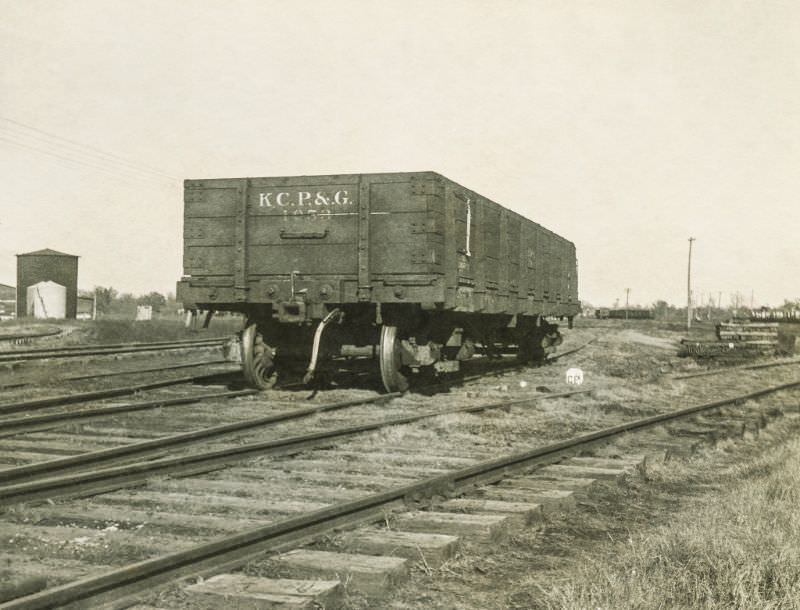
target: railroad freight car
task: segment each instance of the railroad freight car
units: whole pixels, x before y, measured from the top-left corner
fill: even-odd
[[[540,360],[561,341],[557,326],[545,318],[572,319],[580,310],[577,289],[577,265],[574,245],[543,227],[438,174],[423,172],[287,177],[185,180],[184,249],[184,277],[178,282],[177,293],[186,308],[240,312],[247,320],[241,336],[243,369],[249,383],[264,390],[273,386],[280,370],[302,361],[308,382],[336,356],[371,356],[376,360],[387,391],[405,390],[414,374],[458,371],[459,362],[473,356],[477,344],[488,350],[509,345],[523,362]]]
[[[595,311],[596,318],[601,319],[653,319],[654,315],[653,310],[647,309],[616,309],[600,308]]]

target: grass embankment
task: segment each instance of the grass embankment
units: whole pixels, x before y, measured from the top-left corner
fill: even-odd
[[[202,317],[198,322],[198,328],[186,328],[183,318],[159,318],[147,321],[136,321],[128,319],[106,317],[95,320],[22,320],[0,321],[0,336],[14,334],[35,334],[63,330],[66,334],[53,339],[57,341],[72,344],[104,344],[130,342],[147,342],[198,339],[229,336],[242,329],[243,320],[239,315],[214,317],[208,329],[202,329]],[[47,344],[37,343],[36,347],[46,347]]]
[[[135,321],[103,318],[87,323],[88,340],[93,343],[147,342],[198,339],[229,336],[241,329],[242,323],[240,318],[236,317],[214,319],[208,329],[195,329],[187,328],[182,320],[160,319],[145,321]]]
[[[565,609],[601,609],[634,608],[638,610],[695,609],[787,610],[800,608],[800,445],[800,441],[794,441],[744,465],[731,466],[722,478],[727,484],[701,498],[689,509],[670,515],[668,523],[635,535],[625,542],[610,546],[606,552],[592,556],[568,582],[544,590],[543,607]],[[679,486],[698,465],[672,463],[653,470],[654,483]]]

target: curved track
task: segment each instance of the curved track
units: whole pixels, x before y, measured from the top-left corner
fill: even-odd
[[[230,374],[231,370],[222,370],[204,374],[174,378],[162,379],[144,383],[125,386],[121,386],[88,392],[79,392],[67,394],[0,404],[0,415],[8,415],[23,412],[28,413],[52,407],[88,402],[103,399],[136,394],[144,391],[178,385],[194,383],[216,378],[224,374]]]
[[[737,366],[677,375],[673,376],[672,379],[677,380],[711,376],[724,374],[729,372],[733,372],[747,370],[754,370],[793,365],[794,364],[800,364],[800,359],[790,359],[771,362]]]
[[[256,394],[257,390],[239,390],[222,392],[198,393],[175,397],[160,397],[150,400],[119,404],[92,406],[31,415],[30,411],[124,395],[190,381],[199,382],[214,378],[219,372],[209,375],[176,379],[85,393],[39,399],[0,405],[0,410],[7,413],[25,412],[25,415],[0,420],[0,452],[9,450],[4,446],[10,441],[12,446],[21,446],[36,451],[33,444],[20,445],[15,439],[25,433],[48,431],[57,432],[67,426],[140,411],[192,404],[212,400],[224,400]],[[217,437],[234,432],[337,410],[351,406],[385,402],[403,393],[386,394],[295,409],[264,417],[249,418],[240,422],[217,425],[203,429],[143,442],[130,442],[121,447],[90,451],[72,457],[56,459],[0,470],[0,481],[10,480],[25,473],[43,472],[49,463],[55,470],[88,463],[95,459],[111,459],[115,460],[125,456],[139,455],[181,445],[188,442]],[[520,368],[519,366],[505,367],[490,366],[488,373],[495,375]],[[460,379],[460,383],[468,383],[485,377],[485,373]],[[47,446],[45,442],[42,455],[47,455]],[[577,351],[585,347],[587,343],[571,351]],[[433,390],[442,386],[430,386],[428,390]]]
[[[89,452],[2,471],[0,477],[5,507],[13,512],[20,502],[30,503],[46,498],[60,507],[67,497],[94,494],[141,484],[146,480],[161,480],[163,475],[178,474],[183,477],[225,468],[225,473],[234,464],[245,464],[254,459],[280,459],[280,455],[340,444],[350,439],[358,439],[367,432],[407,426],[428,418],[501,409],[506,410],[512,405],[527,403],[542,398],[554,398],[588,392],[582,390],[559,395],[545,395],[499,401],[444,410],[427,410],[399,417],[379,418],[367,423],[357,413],[352,416],[357,425],[326,426],[309,434],[289,435],[276,429],[277,436],[266,441],[244,442],[243,433],[250,433],[257,427],[267,428],[288,421],[308,418],[314,428],[315,416],[370,402],[377,402],[400,398],[399,393],[291,410],[245,421],[206,428],[140,443],[132,443],[102,451]],[[228,443],[224,449],[213,448],[198,452],[196,443]],[[140,402],[107,408],[121,407],[119,411],[142,408]],[[232,392],[221,392],[208,399],[236,397]],[[189,398],[175,398],[176,404],[188,402]],[[114,493],[99,496],[112,501]],[[36,418],[45,416],[33,416],[26,418],[36,424]],[[131,514],[131,508],[125,508],[123,514]],[[292,466],[300,462],[291,459]],[[98,601],[93,597],[90,606]],[[48,425],[45,420],[37,423]]]
[[[260,455],[291,452],[327,444],[332,440],[389,427],[408,424],[435,417],[508,408],[512,406],[588,393],[591,390],[577,390],[571,392],[533,396],[528,398],[502,401],[443,410],[430,410],[423,413],[400,417],[383,418],[375,421],[296,436],[282,437],[270,441],[236,445],[227,449],[153,461],[114,470],[94,470],[83,475],[56,480],[45,480],[38,484],[32,484],[31,479],[45,479],[54,475],[86,468],[102,468],[121,457],[147,457],[165,449],[172,449],[188,444],[233,433],[343,409],[348,407],[384,401],[400,394],[316,406],[196,431],[112,449],[0,471],[0,485],[15,480],[14,486],[0,486],[0,506],[44,497],[53,498],[59,495],[59,489],[68,494],[87,493],[82,484],[113,486],[155,476],[178,473],[198,467],[217,466]]]
[[[49,348],[18,350],[5,350],[0,353],[0,363],[7,362],[68,358],[101,355],[110,355],[150,351],[162,351],[184,349],[198,347],[209,347],[222,345],[230,340],[226,338],[211,338],[209,339],[173,341],[143,343],[141,342],[97,345],[93,346],[72,346],[56,348]]]
[[[64,332],[61,328],[39,333],[20,333],[0,334],[0,343],[5,342],[11,342],[17,344],[29,343],[30,341],[57,336]]]

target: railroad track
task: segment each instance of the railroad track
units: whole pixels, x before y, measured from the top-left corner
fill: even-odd
[[[171,365],[111,371],[104,371],[92,373],[72,374],[68,374],[57,376],[46,381],[48,385],[60,384],[66,382],[70,382],[83,381],[129,375],[137,375],[147,373],[182,369],[225,364],[229,362],[227,359],[216,359]],[[18,382],[0,384],[0,390],[16,389],[36,386],[41,388],[42,382],[24,381]]]
[[[51,425],[56,422],[64,423],[82,419],[162,406],[178,405],[196,401],[196,397],[190,396],[171,399],[158,399],[150,401],[56,412],[31,417],[31,412],[69,405],[136,394],[149,390],[216,379],[228,374],[236,374],[240,369],[227,367],[199,375],[155,380],[150,382],[109,388],[87,392],[74,392],[60,395],[29,399],[13,402],[0,403],[0,417],[24,413],[24,417],[0,419],[0,436]],[[227,364],[228,360],[215,360],[161,367],[60,377],[60,381],[82,380],[196,367],[203,367]],[[424,387],[423,391],[434,391],[452,387],[454,383],[463,384],[482,379],[489,375],[498,375],[522,368],[517,364],[489,362],[484,371],[454,380],[447,380]],[[277,389],[288,389],[305,386],[301,383],[287,383]],[[240,392],[230,392],[232,396],[254,394],[257,390],[247,390]],[[378,402],[394,394],[373,397],[366,400]]]
[[[145,343],[140,342],[96,345],[92,346],[73,346],[54,348],[49,348],[18,350],[9,350],[0,352],[0,363],[33,361],[37,360],[71,358],[102,355],[112,355],[141,352],[156,351],[165,351],[191,348],[220,346],[228,342],[229,338],[211,338],[207,339],[153,342]]]
[[[0,414],[12,416],[0,420],[0,465],[4,457],[23,467],[27,463],[26,456],[47,456],[49,452],[62,453],[66,439],[74,442],[78,440],[75,428],[84,422],[95,423],[105,418],[155,409],[194,404],[205,401],[221,401],[251,395],[253,390],[240,390],[221,392],[190,392],[187,396],[166,397],[109,405],[85,405],[78,409],[73,408],[53,410],[58,407],[139,393],[143,391],[190,382],[195,383],[215,379],[216,375],[226,371],[217,371],[208,375],[174,379],[83,393],[76,393],[0,405]],[[292,410],[292,414],[256,418],[229,425],[222,424],[210,427],[211,433],[184,433],[176,436],[183,438],[209,438],[217,434],[246,429],[248,425],[257,426],[337,409],[344,406],[383,402],[396,395],[379,395],[357,400],[339,401],[332,404]],[[168,441],[135,441],[128,438],[122,448],[96,450],[109,455],[133,454],[132,448],[151,446],[160,450],[170,446]],[[483,372],[459,379],[461,385],[467,385],[477,380],[484,379],[487,374],[496,375],[519,369],[518,365],[490,362]],[[40,447],[33,441],[19,441],[22,433],[49,432],[56,446],[50,447],[45,443]],[[579,351],[592,342],[588,342],[562,355]],[[97,375],[86,375],[79,378],[93,377]],[[442,388],[433,386],[428,391]],[[90,435],[89,442],[96,440]],[[14,455],[14,450],[23,452]],[[43,414],[39,410],[50,411]]]
[[[335,440],[394,426],[406,425],[435,417],[510,408],[517,404],[531,404],[540,400],[555,399],[588,393],[589,389],[570,392],[536,396],[447,409],[436,409],[399,417],[379,418],[374,421],[292,436],[283,436],[271,440],[249,443],[241,443],[222,449],[154,460],[113,469],[102,469],[122,458],[148,458],[185,445],[242,432],[357,406],[384,402],[400,396],[399,393],[296,409],[271,415],[105,450],[0,471],[0,506],[46,497],[52,499],[61,493],[84,494],[95,489],[118,486],[121,482],[129,484],[155,476],[179,474],[204,468],[230,464],[256,456],[293,453],[312,447],[328,445]],[[64,472],[71,474],[83,470],[87,472],[66,478]],[[14,485],[3,485],[11,481]]]
[[[159,368],[161,378],[123,386],[107,387],[103,389],[24,399],[0,404],[0,469],[67,455],[132,443],[153,436],[152,429],[161,430],[154,435],[163,435],[182,426],[196,427],[206,420],[193,421],[192,405],[216,400],[222,402],[254,393],[248,390],[230,390],[226,388],[238,377],[238,369],[220,365],[218,360]],[[166,369],[178,370],[186,366],[199,367],[189,376],[162,376]],[[212,422],[228,421],[229,415],[224,409],[219,409]],[[130,374],[143,373],[142,369],[124,371]],[[130,402],[119,402],[121,397],[131,397]],[[172,412],[180,416],[176,421],[171,418]],[[96,377],[92,374],[81,377]]]
[[[718,369],[702,371],[677,375],[672,376],[672,379],[678,380],[719,375],[731,372],[755,370],[800,364],[800,359],[795,358],[783,359],[771,362],[753,364],[728,367]]]
[[[57,499],[58,512],[62,517],[70,515],[73,521],[83,519],[85,524],[85,520],[99,517],[100,514],[107,510],[109,515],[113,513],[120,515],[124,514],[130,517],[136,514],[142,515],[141,495],[128,501],[124,499],[125,492],[119,492],[124,495],[105,494],[101,496],[107,504],[103,507],[95,506],[87,506],[82,503],[73,511],[68,508],[64,508],[64,504],[53,495]],[[260,513],[256,512],[244,521],[251,523],[260,521],[273,521],[284,518],[288,512],[292,512],[294,505],[299,505],[303,500],[296,496],[292,498],[276,498],[260,504]],[[214,517],[202,517],[198,516],[187,521],[192,524],[184,529],[194,528],[195,532],[190,537],[193,541],[197,540],[196,532],[205,533],[211,528],[222,526],[230,529],[242,526],[242,517],[234,518],[230,515],[224,518]],[[333,494],[340,499],[344,496],[350,497],[361,492],[357,489],[343,490],[338,488],[331,491],[329,486],[332,481],[342,481],[341,477],[326,477],[327,481],[320,481],[318,486],[309,492],[307,487],[306,493],[313,493],[317,497],[316,506],[320,506],[320,498],[327,497],[330,501]],[[252,469],[256,468],[263,472],[269,473],[278,479],[282,477],[281,472],[286,468],[292,468],[298,464],[300,460],[283,458],[269,469],[266,464],[262,465],[251,462],[237,471],[244,477],[251,476]],[[207,491],[213,487],[225,486],[226,482],[210,483],[202,480],[181,478],[179,484],[199,486]],[[362,480],[363,491],[367,493],[376,486],[381,487],[380,477],[376,477],[373,472],[368,483]],[[315,443],[325,440],[319,437],[307,439],[294,439],[298,442],[292,443],[295,452],[300,449],[302,441],[309,441]],[[175,516],[162,515],[163,521],[161,517],[155,519],[162,525],[166,523],[176,524]],[[26,508],[26,514],[37,514],[36,510],[48,510],[51,505],[47,504],[44,509]],[[201,470],[208,471],[210,466],[212,470],[219,467],[207,462],[201,465]],[[165,489],[154,492],[169,495],[170,491],[166,491],[175,480],[171,478]],[[246,500],[238,500],[232,497],[228,503],[233,505],[244,504]],[[440,472],[441,468],[430,465],[424,472]],[[11,529],[15,529],[19,534],[27,528],[10,525]],[[403,423],[401,419],[393,418],[394,426]],[[406,477],[412,470],[412,466],[405,467]],[[293,485],[293,492],[299,493],[303,490]],[[355,413],[353,419],[361,419],[364,415]],[[73,533],[78,536],[82,528],[77,528],[77,532],[73,527]],[[207,502],[212,495],[207,492],[204,497]],[[120,488],[119,480],[110,486]],[[186,538],[181,537],[182,545],[187,543]],[[346,431],[340,431],[349,435],[355,430]],[[130,466],[126,469],[131,472],[136,466]],[[307,507],[309,501],[307,495],[304,501]],[[265,506],[269,508],[269,514],[265,514]],[[254,486],[263,488],[263,482]],[[120,501],[124,504],[125,508],[121,510]],[[232,469],[228,468],[224,471],[229,473]],[[364,427],[361,434],[369,429]],[[461,457],[461,463],[466,460],[471,461]],[[18,502],[14,502],[14,506],[18,506]],[[324,492],[327,486],[329,491]],[[487,405],[481,405],[484,409]],[[152,482],[152,471],[150,475]],[[314,456],[307,456],[313,459]],[[92,493],[97,492],[96,488]],[[13,506],[9,509],[13,511]],[[22,563],[26,563],[23,558]],[[388,425],[389,421],[384,422]]]
[[[23,412],[27,414],[33,412],[51,408],[137,394],[145,391],[206,381],[218,378],[223,375],[237,372],[229,368],[225,368],[188,376],[163,378],[133,385],[119,386],[86,392],[76,392],[64,394],[4,403],[0,404],[0,416],[2,417]]]
[[[252,395],[258,392],[250,390],[205,393],[104,406],[92,406],[74,410],[54,412],[41,415],[29,415],[30,411],[62,404],[111,397],[185,381],[185,378],[158,382],[153,384],[110,389],[79,395],[69,395],[0,406],[0,410],[9,413],[26,412],[25,416],[0,420],[0,460],[4,452],[9,457],[14,449],[32,455],[47,455],[47,445],[40,449],[34,444],[37,440],[20,442],[20,434],[49,431],[51,438],[55,433],[56,447],[50,451],[63,451],[64,427],[86,421],[95,422],[106,417],[152,409],[193,404],[204,401],[220,401]],[[129,438],[123,446],[95,450],[50,460],[43,459],[38,463],[24,463],[16,467],[0,470],[0,483],[14,481],[24,476],[51,474],[81,467],[98,467],[125,460],[129,461],[132,456],[158,455],[169,449],[200,441],[221,437],[245,430],[307,417],[359,405],[382,403],[401,395],[395,393],[370,396],[354,400],[341,401],[289,410],[232,423],[226,423],[176,435],[136,442]],[[518,369],[518,365],[497,367],[491,362],[488,373],[495,375]],[[487,409],[532,400],[529,398],[496,403]],[[461,382],[466,384],[484,377],[486,372],[462,378]],[[442,413],[442,410],[406,418],[414,421]],[[443,412],[471,412],[472,407]],[[589,342],[568,352],[573,353],[587,346]],[[193,377],[189,381],[203,381],[204,377]],[[554,398],[572,393],[550,395]],[[332,439],[341,433],[329,433]],[[74,439],[74,431],[68,430]]]
[[[192,404],[208,400],[220,398],[232,398],[256,394],[255,390],[246,389],[217,392],[191,394],[172,398],[162,397],[151,400],[137,401],[128,403],[85,407],[77,410],[62,411],[38,415],[7,418],[0,421],[0,439],[26,433],[44,431],[69,424],[76,424],[88,420],[145,410]]]
[[[214,339],[210,340],[171,342],[161,342],[146,344],[119,344],[111,346],[105,346],[99,351],[94,348],[74,347],[67,347],[56,350],[40,350],[18,351],[6,354],[0,353],[0,362],[6,361],[21,362],[35,360],[46,360],[50,358],[95,355],[112,355],[142,351],[154,351],[200,347],[219,347],[228,342],[224,339]],[[18,380],[8,383],[0,383],[0,390],[6,390],[26,388],[37,386],[58,384],[66,382],[76,382],[127,375],[132,375],[200,366],[222,364],[231,361],[227,358],[216,360],[122,370],[104,371],[90,373],[54,375],[44,380]],[[489,365],[497,373],[519,369],[521,365],[504,363],[496,364]],[[582,345],[547,359],[550,363],[582,349],[594,341],[593,339]],[[284,383],[279,387],[300,387],[302,383]],[[443,382],[444,384],[459,383],[464,378]],[[480,373],[469,377],[477,379],[486,373]]]
[[[336,408],[342,407],[346,405],[336,405],[332,407],[326,404],[323,408],[319,408],[309,409],[309,413],[306,413],[306,417],[310,417],[313,415],[310,411],[315,411],[319,412],[324,411],[330,411]],[[294,446],[296,451],[296,448],[300,446],[299,443],[290,443],[292,442],[286,443],[287,448]],[[388,398],[392,398],[390,395],[389,397],[383,396],[375,397],[375,400],[384,401]],[[187,437],[192,435],[187,435],[182,439],[178,439],[178,443],[182,440],[187,443],[190,439]],[[301,414],[294,412],[289,416],[293,418],[302,416]],[[264,419],[271,419],[274,421],[278,419],[283,419],[283,415],[278,417],[269,417]],[[158,450],[155,446],[151,446],[150,449],[155,452],[158,452]],[[226,430],[215,430],[214,432],[218,433],[222,433]],[[228,432],[232,431],[235,426],[228,427]],[[145,448],[140,446],[141,447],[137,447],[137,450],[141,450]],[[172,438],[169,442],[174,442],[177,440]],[[201,434],[205,435],[208,431],[203,431]],[[358,418],[363,418],[363,414],[356,417]],[[17,483],[22,480],[18,478]],[[147,459],[141,457],[137,459]],[[207,468],[209,466],[203,466],[203,468]],[[106,455],[107,459],[111,456]],[[470,380],[466,380],[467,384]],[[357,401],[362,403],[365,401]],[[40,470],[40,476],[42,471],[44,470]],[[134,455],[137,453],[133,451]],[[140,453],[139,456],[144,455]],[[105,464],[107,465],[110,463],[108,462]],[[19,497],[16,499],[18,500],[21,498]],[[323,438],[318,439],[321,441]],[[153,456],[152,452],[150,455]],[[354,400],[350,402],[355,402]],[[417,417],[413,419],[418,419]],[[31,418],[25,418],[30,419]],[[41,466],[38,467],[41,468]],[[497,371],[492,371],[495,372]],[[196,435],[199,436],[201,435]]]
[[[120,344],[121,353],[116,347],[106,350],[96,359],[91,356],[84,358],[88,352],[95,353],[93,349],[87,350],[81,347],[63,348],[65,354],[71,356],[83,356],[79,359],[51,360],[52,351],[46,350],[35,350],[21,353],[27,360],[17,360],[17,352],[13,352],[14,361],[5,363],[0,379],[0,399],[6,404],[32,402],[31,408],[37,408],[36,400],[48,387],[73,388],[69,395],[75,395],[73,402],[80,401],[79,395],[86,394],[91,398],[92,392],[98,392],[116,377],[130,377],[132,386],[145,385],[153,374],[164,375],[174,371],[195,369],[198,375],[204,370],[219,369],[222,364],[231,364],[224,351],[224,342],[216,340],[193,342],[162,342],[147,344],[135,344],[137,352],[128,353],[131,344]],[[120,367],[119,359],[132,362],[146,360],[145,365]],[[186,356],[194,352],[201,359],[186,363]],[[182,361],[176,361],[174,350],[181,350]],[[64,397],[65,402],[71,401],[70,397]],[[0,415],[6,412],[0,406]],[[54,404],[58,401],[53,397]]]
[[[758,390],[589,431],[543,445],[530,441],[529,413],[518,404],[507,413],[486,403],[469,407],[485,415],[470,415],[466,424],[452,421],[453,413],[432,419],[439,442],[433,455],[422,455],[415,447],[431,441],[430,429],[403,417],[387,418],[374,428],[327,430],[337,438],[323,438],[320,433],[293,439],[288,447],[295,457],[263,456],[240,463],[254,447],[243,446],[237,464],[221,470],[222,462],[186,463],[181,478],[152,478],[145,489],[109,492],[90,502],[56,500],[56,504],[28,508],[18,514],[7,507],[5,532],[16,529],[24,544],[32,544],[30,534],[37,527],[58,539],[92,532],[100,542],[113,538],[96,532],[117,531],[139,560],[100,575],[67,577],[64,583],[7,603],[0,608],[43,608],[72,604],[76,607],[95,606],[189,574],[217,574],[267,553],[283,552],[338,528],[385,520],[391,513],[402,531],[419,530],[419,524],[445,519],[443,512],[452,515],[455,522],[474,499],[442,500],[508,477],[563,461],[573,475],[577,468],[573,456],[617,439],[658,426],[673,426],[672,431],[684,438],[708,438],[714,413],[726,410],[726,419],[719,422],[723,434],[730,433],[732,424],[758,417],[740,404],[791,391],[794,405],[800,381],[791,381]],[[464,430],[475,424],[475,417],[500,425],[514,438],[514,448],[497,457],[497,447],[475,433],[467,443]],[[169,552],[158,545],[147,547],[134,534],[143,530],[179,551]],[[586,472],[601,476],[613,460],[594,460],[594,468],[579,460]],[[129,466],[130,480],[105,481],[111,489],[142,482]],[[478,501],[497,523],[502,502],[489,503]],[[12,519],[32,513],[41,525],[20,525]],[[201,491],[202,503],[187,508],[186,498]],[[385,426],[406,431],[394,438]],[[691,424],[677,424],[690,417],[704,418]],[[56,554],[65,552],[64,544],[55,544]],[[91,530],[88,525],[117,524]],[[429,506],[439,506],[439,510],[418,512]],[[84,489],[82,493],[97,493],[98,487]],[[176,513],[178,505],[189,514]],[[476,514],[472,524],[483,523]],[[71,529],[54,524],[72,524]],[[284,555],[269,560],[284,561]]]
[[[63,334],[63,329],[54,329],[38,333],[10,333],[0,334],[0,343],[6,343],[6,342],[18,345],[29,343],[38,339],[49,338]]]
[[[127,443],[121,447],[99,450],[0,471],[0,483],[20,480],[34,475],[40,478],[58,473],[73,472],[79,469],[98,469],[121,460],[129,461],[133,458],[160,454],[165,450],[261,427],[340,410],[349,407],[385,402],[400,395],[388,394],[281,411],[272,414],[145,441]],[[232,450],[215,451],[205,456],[180,457],[150,465],[141,471],[144,477],[154,473],[170,473],[209,463],[222,463],[260,452],[283,452],[306,446],[313,441],[324,442],[330,439],[392,425],[412,422],[442,414],[465,413],[498,408],[542,399],[563,397],[586,391],[579,391],[514,399],[506,399],[486,405],[461,407],[456,409],[436,410],[399,418],[390,418],[382,422],[348,426],[342,429],[255,443],[251,446],[240,444]],[[47,429],[67,421],[74,422],[82,419],[141,410],[157,406],[181,405],[207,400],[236,398],[254,393],[246,390],[176,398],[169,401],[160,400],[89,409],[76,413],[59,413],[35,417],[27,417],[4,421],[3,429],[12,439],[22,431]],[[98,479],[93,473],[80,479],[71,479],[66,488]],[[108,472],[109,478],[122,475],[127,479],[132,475],[129,471]],[[54,487],[38,488],[29,488],[37,493],[45,493]],[[27,497],[14,497],[18,502]]]

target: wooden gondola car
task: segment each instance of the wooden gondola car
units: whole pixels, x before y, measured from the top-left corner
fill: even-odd
[[[561,341],[557,326],[544,318],[573,318],[579,311],[575,245],[537,224],[434,172],[402,173],[189,180],[185,181],[184,276],[178,284],[178,297],[186,308],[241,312],[248,318],[241,338],[244,373],[251,384],[264,390],[272,386],[281,367],[298,360],[308,364],[306,377],[309,381],[325,362],[338,355],[375,354],[386,390],[405,390],[413,373],[423,371],[451,372],[475,352],[475,346],[514,345],[521,361],[540,360]]]

